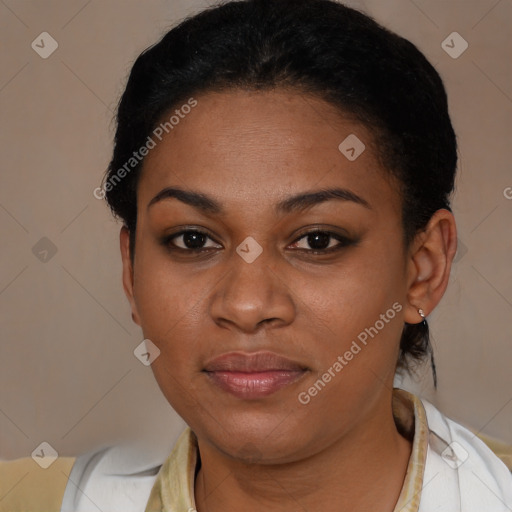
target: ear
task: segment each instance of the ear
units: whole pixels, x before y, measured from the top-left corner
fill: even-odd
[[[139,316],[134,298],[134,278],[133,267],[130,256],[130,232],[126,226],[122,226],[120,233],[120,246],[123,268],[122,275],[123,287],[126,295],[130,303],[132,314],[132,319],[137,325],[141,326]]]
[[[445,291],[449,281],[451,265],[457,249],[457,236],[455,220],[453,214],[445,209],[440,209],[434,213],[424,231],[419,233],[412,244],[408,259],[408,277],[407,304],[405,310],[404,319],[406,323],[415,324],[421,322],[422,318],[417,311],[419,307],[427,317],[440,301]]]

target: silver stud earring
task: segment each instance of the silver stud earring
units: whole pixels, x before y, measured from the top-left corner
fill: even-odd
[[[418,312],[419,314],[422,318],[422,324],[426,324],[425,316],[426,318],[424,311],[420,308],[418,308]]]

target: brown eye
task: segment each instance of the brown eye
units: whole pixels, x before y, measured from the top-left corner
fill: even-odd
[[[317,232],[315,233],[311,233],[306,236],[307,244],[312,248],[316,250],[323,250],[328,248],[332,238],[330,234],[323,232]]]
[[[326,231],[320,231],[316,230],[305,234],[295,241],[292,245],[292,247],[309,252],[317,253],[330,252],[350,245],[352,241],[341,235]]]
[[[200,251],[205,249],[220,248],[220,245],[211,239],[208,234],[197,230],[185,230],[166,238],[166,244],[172,248],[176,248],[187,251]]]

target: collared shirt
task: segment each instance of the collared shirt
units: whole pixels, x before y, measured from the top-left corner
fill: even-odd
[[[71,457],[60,457],[47,469],[43,469],[29,457],[10,461],[0,461],[0,512],[89,512],[99,510],[103,512],[193,512],[195,507],[194,494],[194,478],[198,456],[197,439],[188,427],[177,439],[183,428],[178,423],[175,430],[167,431],[166,439],[155,437],[145,439],[142,445],[112,446],[84,454],[75,459]],[[399,431],[412,441],[412,449],[402,489],[394,512],[512,512],[512,448],[471,432],[459,424],[447,418],[428,402],[401,390],[395,390],[393,396],[393,414]]]
[[[393,414],[398,430],[406,437],[412,440],[412,449],[402,489],[393,512],[432,512],[436,511],[457,512],[504,512],[512,509],[512,477],[503,463],[478,439],[463,427],[443,417],[432,405],[427,402],[434,425],[429,428],[425,407],[419,398],[403,390],[395,389],[393,393]],[[197,438],[189,427],[179,439],[173,452],[163,464],[150,495],[145,512],[195,511],[194,484],[198,454]],[[469,459],[471,450],[472,467],[462,475],[461,466]],[[462,442],[468,434],[472,437],[471,442],[476,444],[477,450]],[[472,493],[471,486],[480,482],[478,491]],[[450,428],[458,433],[454,441]],[[460,496],[463,488],[468,496]],[[427,460],[431,463],[427,471]]]
[[[163,464],[151,493],[145,512],[190,511],[195,511],[195,503],[194,494],[196,466],[198,458],[198,446],[197,439],[191,429],[187,428],[178,441],[173,452]],[[394,389],[393,396],[393,415],[398,428],[402,435],[412,440],[412,448],[404,482],[399,498],[393,512],[418,512],[428,445],[428,428],[425,410],[421,401],[416,396],[402,390]]]
[[[403,435],[412,439],[412,449],[402,489],[394,512],[510,512],[512,508],[512,475],[505,465],[477,435],[443,415],[430,403],[402,390],[395,389],[393,395],[393,414],[398,428]],[[195,509],[194,490],[195,469],[198,458],[197,438],[187,427],[175,444],[173,437],[150,447],[141,447],[128,453],[126,449],[112,447],[79,456],[71,469],[60,512],[89,512],[96,509],[105,512],[191,512]],[[18,489],[21,484],[0,503],[0,509]],[[34,510],[30,507],[22,509],[14,508],[8,512]],[[28,491],[25,499],[32,499]],[[169,456],[170,448],[173,443],[174,448]]]

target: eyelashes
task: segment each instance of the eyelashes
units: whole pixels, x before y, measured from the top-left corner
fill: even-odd
[[[339,233],[323,229],[315,229],[304,233],[295,239],[288,247],[296,247],[292,250],[308,254],[329,254],[355,244],[357,241]],[[196,255],[214,251],[218,249],[222,249],[222,245],[217,242],[207,232],[195,229],[186,229],[165,237],[161,241],[162,245],[167,248],[170,252],[177,252],[184,254]]]
[[[298,247],[295,250],[307,251],[313,254],[325,254],[339,250],[352,244],[353,241],[345,236],[329,231],[316,229],[316,230],[310,231],[302,235],[291,245]],[[327,243],[327,247],[323,248],[312,248],[310,249],[297,246],[302,242],[311,245],[319,244],[321,246]],[[330,246],[333,241],[337,242],[334,246]]]
[[[175,248],[180,249],[187,252],[201,252],[207,249],[211,248],[211,245],[206,247],[186,247],[186,243],[183,243],[184,247],[177,246],[174,242],[176,239],[183,238],[183,240],[187,240],[192,246],[204,243],[208,239],[214,242],[214,248],[220,247],[217,248],[221,248],[220,244],[214,241],[206,232],[195,230],[188,229],[188,230],[181,231],[168,237],[164,239],[169,247],[173,249]]]

